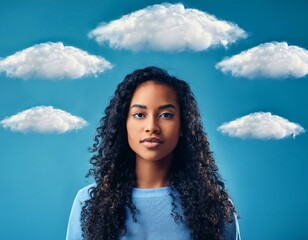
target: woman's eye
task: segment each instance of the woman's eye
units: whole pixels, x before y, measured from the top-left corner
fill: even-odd
[[[134,113],[132,116],[135,118],[144,118],[144,114],[140,113]]]
[[[173,118],[174,114],[167,112],[163,113],[159,116],[167,119],[169,119]]]

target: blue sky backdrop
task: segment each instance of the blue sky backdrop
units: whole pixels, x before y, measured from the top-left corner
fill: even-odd
[[[89,167],[90,154],[86,149],[92,145],[96,127],[118,83],[131,71],[151,65],[162,67],[190,84],[198,102],[205,128],[221,174],[241,217],[240,222],[242,239],[308,239],[307,222],[308,148],[307,128],[308,124],[308,78],[308,45],[307,22],[308,2],[304,0],[282,1],[269,0],[249,1],[168,1],[86,1],[34,0],[22,1],[2,0],[0,10],[0,185],[1,190],[0,211],[0,238],[9,240],[18,239],[64,239],[70,209],[77,190],[93,181],[84,177]]]

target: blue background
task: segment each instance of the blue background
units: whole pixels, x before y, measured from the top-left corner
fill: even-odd
[[[84,177],[89,167],[90,154],[87,150],[92,144],[96,126],[116,86],[126,74],[137,68],[153,65],[163,67],[173,74],[189,82],[197,98],[205,127],[208,134],[212,150],[228,189],[241,217],[239,221],[242,238],[252,240],[265,239],[308,239],[307,175],[308,159],[308,142],[307,133],[282,140],[243,140],[222,135],[217,129],[222,123],[256,111],[269,111],[294,122],[300,123],[305,129],[308,125],[308,98],[306,93],[308,88],[307,76],[299,79],[272,80],[268,79],[252,80],[225,75],[215,69],[215,65],[226,56],[231,56],[259,44],[272,41],[286,41],[290,45],[295,45],[308,49],[307,21],[308,2],[304,0],[282,1],[266,0],[252,1],[243,0],[233,1],[226,0],[216,1],[181,1],[186,7],[195,8],[214,15],[218,18],[236,23],[248,33],[248,38],[229,46],[229,48],[217,47],[200,52],[167,53],[146,51],[134,52],[123,50],[114,50],[104,46],[100,46],[92,39],[87,38],[87,34],[101,22],[107,22],[160,1],[110,1],[86,0],[62,1],[58,0],[42,1],[32,1],[2,0],[0,10],[0,57],[4,57],[36,44],[50,41],[63,43],[85,50],[91,54],[102,56],[116,66],[112,69],[96,77],[86,77],[73,81],[26,81],[0,75],[0,120],[34,106],[50,105],[84,118],[90,124],[86,128],[63,134],[52,134],[18,133],[0,128],[0,239],[10,240],[15,239],[64,239],[69,214],[72,202],[78,189],[93,181]]]

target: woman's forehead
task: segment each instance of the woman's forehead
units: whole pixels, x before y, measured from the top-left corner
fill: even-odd
[[[162,84],[151,81],[149,81],[144,83],[139,86],[138,87],[134,93],[132,98],[131,105],[134,104],[143,104],[147,103],[152,105],[161,104],[167,104],[169,103],[178,104],[176,91],[171,87],[165,84]]]

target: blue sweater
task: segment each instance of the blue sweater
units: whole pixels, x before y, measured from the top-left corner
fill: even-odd
[[[176,223],[171,215],[172,206],[171,204],[172,198],[168,195],[172,188],[168,187],[164,187],[160,188],[148,189],[133,188],[132,197],[137,209],[136,217],[137,219],[137,223],[133,222],[130,210],[126,207],[127,215],[126,225],[128,230],[124,236],[120,236],[119,240],[161,240],[165,239],[172,240],[186,240],[190,239],[190,230],[183,222]],[[84,201],[90,198],[88,191],[88,189],[96,184],[92,184],[80,189],[74,200],[70,215],[67,231],[66,240],[82,240],[80,222],[80,214]],[[227,223],[224,230],[223,239],[230,240],[240,240],[240,236],[238,223],[235,216],[233,223]],[[182,208],[180,206],[180,200],[179,195],[176,191],[176,201],[177,207],[176,211],[183,216],[184,216]]]

